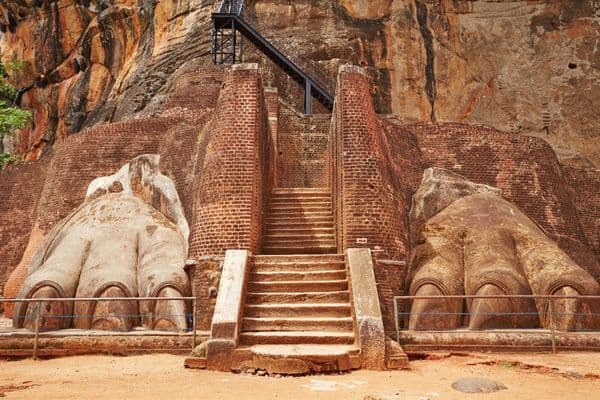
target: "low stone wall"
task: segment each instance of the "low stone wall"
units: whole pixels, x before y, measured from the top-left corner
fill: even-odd
[[[474,351],[517,352],[529,351],[533,352],[552,351],[552,335],[550,331],[540,330],[526,330],[498,331],[460,331],[436,332],[401,331],[398,340],[407,353],[438,350],[453,351]],[[573,333],[555,332],[555,343],[557,350],[568,351],[600,351],[600,336],[596,333]]]
[[[54,357],[93,354],[126,355],[152,353],[164,353],[184,355],[189,354],[192,349],[193,334],[165,334],[154,332],[111,333],[96,331],[86,331],[66,330],[64,331],[41,333],[38,339],[36,353],[38,357]],[[34,351],[35,335],[31,333],[0,333],[0,357],[31,357]],[[196,345],[204,342],[208,336],[208,332],[198,332],[196,339]]]

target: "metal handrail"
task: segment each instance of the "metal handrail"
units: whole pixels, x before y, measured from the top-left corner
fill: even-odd
[[[335,79],[326,72],[314,61],[300,54],[297,47],[290,43],[271,27],[263,21],[249,8],[243,7],[240,17],[247,23],[253,27],[260,35],[274,44],[277,49],[305,73],[317,84],[330,93],[334,93],[336,84]]]
[[[218,1],[214,11],[218,13],[240,15],[244,6],[244,0],[222,0],[219,3]]]
[[[336,83],[335,78],[322,69],[316,62],[300,54],[297,47],[290,43],[271,27],[263,21],[251,10],[244,6],[244,0],[222,0],[215,5],[214,13],[235,15],[240,18],[271,43],[286,57],[308,76],[312,79],[313,82],[331,94],[335,93]]]

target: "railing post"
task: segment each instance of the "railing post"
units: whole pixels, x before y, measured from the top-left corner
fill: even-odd
[[[400,343],[399,338],[399,326],[398,309],[397,300],[398,300],[395,296],[393,299],[394,319],[395,326],[396,332],[396,342],[399,343]]]
[[[553,303],[551,298],[548,298],[548,312],[550,320],[549,323],[550,324],[551,338],[552,352],[553,354],[557,354],[556,343],[555,326],[554,321],[554,312],[552,304]]]
[[[195,296],[192,301],[193,305],[193,312],[192,333],[192,350],[196,348],[197,330],[197,299]]]
[[[34,338],[33,351],[33,355],[32,353],[33,360],[37,360],[38,359],[37,355],[38,347],[39,334],[40,322],[40,305],[41,301],[36,301],[37,307],[35,321],[35,331]]]
[[[306,79],[305,82],[305,114],[309,115],[312,114],[312,93],[311,95],[312,90],[312,86],[310,80]]]

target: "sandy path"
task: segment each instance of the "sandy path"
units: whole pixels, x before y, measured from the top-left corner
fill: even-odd
[[[510,355],[482,356],[501,361],[494,365],[468,365],[484,360],[480,357],[453,357],[440,360],[427,360],[411,362],[413,370],[388,372],[359,371],[342,375],[325,375],[291,378],[262,377],[184,369],[182,356],[154,355],[125,357],[87,356],[45,360],[0,361],[0,393],[5,392],[6,399],[204,399],[331,399],[363,399],[366,394],[400,394],[399,399],[413,400],[422,399],[524,399],[600,399],[600,379],[584,378],[571,378],[551,373],[542,373],[533,369],[524,369],[502,362],[512,360],[557,367],[582,374],[600,373],[600,353],[592,354],[577,353],[553,355]],[[504,383],[509,390],[490,394],[468,395],[454,391],[450,386],[455,379],[469,376],[488,377]],[[11,391],[9,386],[18,387]]]

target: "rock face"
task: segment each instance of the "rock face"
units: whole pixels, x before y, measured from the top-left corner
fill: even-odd
[[[89,187],[86,202],[53,228],[30,264],[27,276],[20,290],[19,298],[162,297],[178,297],[190,294],[190,283],[184,270],[189,230],[173,181],[159,173],[158,156],[144,155],[135,159],[113,176],[95,179]],[[36,315],[40,314],[41,328],[47,330],[73,327],[83,329],[128,330],[139,324],[136,315],[143,315],[141,324],[149,329],[186,330],[186,303],[180,300],[164,301],[140,301],[112,300],[108,301],[95,301],[20,303],[16,305],[13,320],[16,327],[34,328]]]
[[[145,108],[151,99],[161,99],[161,90],[169,90],[173,72],[207,54],[210,47],[209,20],[211,5],[204,1],[156,2],[142,0],[92,1],[61,0],[57,1],[7,3],[0,6],[0,19],[6,25],[9,14],[14,16],[15,23],[3,33],[0,42],[0,51],[5,59],[23,60],[25,64],[16,81],[18,87],[22,88],[21,105],[34,111],[34,122],[30,128],[21,133],[17,149],[31,160],[37,158],[57,140],[98,123],[128,119]]]
[[[435,209],[444,193],[458,193],[463,189],[465,196],[457,199],[444,209],[430,218],[420,229],[412,252],[409,275],[411,295],[422,296],[453,295],[579,295],[596,295],[600,293],[600,286],[593,277],[572,261],[556,244],[549,240],[545,233],[517,208],[497,195],[492,189],[485,189],[459,179],[452,173],[449,177],[456,183],[457,189],[451,190],[451,179],[446,179],[447,187],[437,196],[431,195],[418,205],[417,210]],[[466,324],[470,329],[547,327],[554,324],[562,329],[587,329],[600,327],[600,319],[596,316],[598,304],[574,299],[554,300],[550,309],[547,300],[539,298],[505,299],[486,298],[482,299],[421,299],[412,301],[408,329],[423,330],[456,329]],[[425,173],[420,193],[427,192],[439,182],[440,172],[429,171]],[[411,222],[411,231],[415,231],[419,219]],[[419,215],[413,208],[411,216]],[[463,320],[464,313],[470,317]]]
[[[342,62],[368,67],[372,76],[377,108],[384,113],[394,113],[409,121],[449,121],[485,124],[520,135],[534,135],[544,138],[554,147],[562,161],[587,167],[600,165],[598,144],[600,97],[599,7],[594,0],[567,2],[556,0],[491,2],[487,1],[343,0],[302,0],[291,3],[286,0],[246,0],[246,6],[251,9],[295,50],[317,62],[333,76]],[[17,80],[22,89],[21,104],[35,111],[34,126],[22,133],[18,150],[35,159],[56,140],[99,122],[122,120],[152,110],[150,106],[171,90],[171,78],[183,64],[194,61],[209,63],[211,2],[192,0],[150,2],[145,0],[84,1],[60,0],[56,1],[4,2],[0,7],[0,19],[4,32],[0,40],[0,49],[5,59],[20,59],[28,62]],[[301,92],[282,73],[264,61],[267,83],[279,86],[280,91],[301,102]],[[251,61],[261,58],[249,47],[246,58]]]

